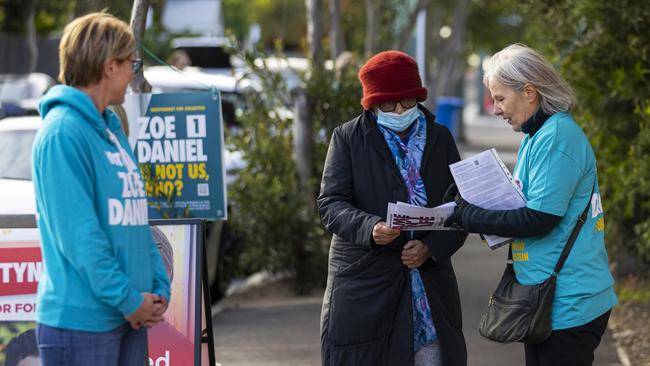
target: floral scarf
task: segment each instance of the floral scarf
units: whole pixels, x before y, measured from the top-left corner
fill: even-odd
[[[395,132],[382,126],[378,125],[388,145],[407,188],[409,203],[414,205],[425,206],[427,202],[427,196],[423,181],[419,172],[426,140],[426,120],[423,112],[419,110],[419,117],[405,138],[401,139]],[[429,305],[422,280],[417,269],[412,269],[410,279],[413,296],[412,300],[413,308],[414,340],[414,352],[436,340],[437,336]]]

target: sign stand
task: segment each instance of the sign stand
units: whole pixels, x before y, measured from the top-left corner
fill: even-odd
[[[209,365],[212,366],[216,365],[213,327],[212,323],[211,304],[207,268],[206,249],[205,245],[202,245],[203,254],[202,269],[202,284],[204,316],[206,321],[205,328],[201,330],[201,343],[207,343],[208,349],[208,353]],[[204,244],[205,242],[205,225],[202,225],[203,230],[202,234]]]

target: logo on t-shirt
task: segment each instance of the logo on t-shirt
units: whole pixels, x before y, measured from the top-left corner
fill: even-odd
[[[595,192],[592,196],[591,200],[591,204],[592,218],[594,218],[598,215],[603,213],[603,211],[600,194]]]

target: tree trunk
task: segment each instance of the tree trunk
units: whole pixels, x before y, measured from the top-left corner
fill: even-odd
[[[456,4],[452,26],[452,34],[449,39],[443,41],[441,46],[437,53],[439,56],[437,65],[431,79],[434,87],[429,89],[430,97],[434,103],[438,96],[454,96],[458,94],[458,86],[463,74],[465,62],[463,50],[467,21],[469,10],[469,0],[458,0]]]
[[[134,0],[130,25],[133,31],[136,41],[135,58],[142,58],[142,53],[139,45],[143,42],[144,38],[148,5],[148,0]],[[144,77],[144,73],[141,71],[136,75],[134,80],[129,84],[135,93],[147,93],[151,92],[151,86]]]
[[[27,43],[29,54],[28,72],[31,73],[36,71],[38,60],[38,51],[37,38],[35,24],[36,0],[31,0],[27,1],[28,7],[29,5],[26,21],[26,33]]]
[[[437,75],[436,70],[439,62],[438,58],[443,56],[440,53],[440,39],[438,32],[442,24],[443,14],[442,10],[434,7],[433,9],[428,9],[426,23],[429,30],[426,41],[427,46],[425,51],[426,53],[425,58],[427,62],[428,77],[426,79],[425,84],[429,92],[428,97],[424,104],[429,110],[434,111],[436,103],[434,94],[434,90],[437,82],[436,77]]]
[[[313,152],[314,140],[312,130],[312,119],[313,101],[310,100],[307,90],[303,87],[298,87],[291,91],[295,114],[294,125],[294,158],[296,162],[302,193],[309,202],[315,201],[310,188],[311,179],[313,172],[312,156]],[[323,31],[321,18],[322,8],[322,0],[306,0],[309,51],[312,61],[311,80],[318,80],[321,76],[324,68],[322,46]]]
[[[418,14],[429,5],[430,0],[418,0],[418,2],[413,10],[409,15],[408,20],[406,26],[402,30],[398,38],[393,46],[394,49],[403,50],[406,46],[412,34],[417,21]]]
[[[311,198],[309,185],[313,169],[312,164],[312,146],[313,146],[311,129],[311,117],[308,104],[307,92],[303,87],[298,87],[291,92],[294,105],[295,116],[293,129],[294,147],[294,158],[296,162],[299,180],[302,191]]]
[[[366,57],[373,55],[377,52],[377,34],[378,30],[377,19],[377,8],[374,0],[365,0],[366,14],[366,26],[365,49],[365,53]]]
[[[316,67],[322,67],[323,59],[321,43],[323,34],[321,16],[321,0],[306,0],[307,18],[307,34],[310,51],[310,55]]]
[[[344,51],[345,47],[343,35],[341,27],[340,12],[340,0],[329,0],[330,19],[331,19],[330,31],[331,59],[334,60]]]

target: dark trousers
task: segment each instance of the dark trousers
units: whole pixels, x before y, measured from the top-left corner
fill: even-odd
[[[525,344],[525,356],[526,366],[591,366],[594,359],[594,352],[600,342],[602,336],[606,329],[611,310],[584,325],[572,328],[564,329],[552,332],[550,337],[545,342],[538,344]]]

